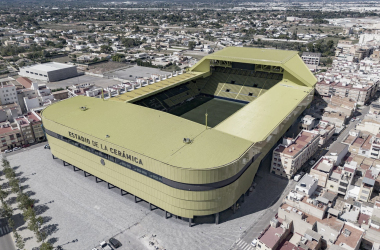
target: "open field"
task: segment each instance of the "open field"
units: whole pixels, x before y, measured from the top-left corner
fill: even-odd
[[[180,116],[183,118],[202,124],[205,124],[205,115],[207,111],[208,117],[208,127],[214,127],[234,113],[244,106],[245,104],[218,99],[209,97],[200,96],[190,101],[185,103],[177,108],[172,110],[170,113]]]

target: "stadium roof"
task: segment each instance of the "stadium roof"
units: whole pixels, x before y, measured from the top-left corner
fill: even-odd
[[[311,88],[307,87],[301,86],[287,80],[284,80],[277,84],[258,98],[245,106],[222,122],[215,127],[214,129],[254,142],[262,141],[276,128],[278,124],[288,116],[289,112],[293,111],[296,106],[309,94]]]
[[[277,64],[282,64],[286,62],[293,57],[299,54],[295,51],[285,50],[263,49],[242,47],[241,47],[227,47],[222,50],[216,52],[206,56],[205,58],[210,59],[224,60],[233,61],[244,62],[254,64],[263,64],[264,62],[270,64],[274,63]]]
[[[96,137],[113,144],[117,145],[162,162],[179,167],[197,169],[218,167],[236,160],[253,144],[249,141],[214,129],[205,129],[205,125],[200,124],[163,112],[133,104],[110,101],[103,101],[102,99],[79,96],[53,104],[42,112],[44,118]],[[183,144],[183,138],[194,139],[191,144]],[[79,108],[84,105],[88,108],[85,112]]]
[[[296,81],[307,86],[312,87],[316,84],[317,80],[307,67],[299,56],[297,51],[267,49],[265,49],[242,47],[227,47],[222,50],[216,52],[212,54],[206,56],[190,69],[191,71],[195,71],[199,70],[199,66],[203,64],[206,60],[222,60],[234,62],[238,62],[251,64],[255,64],[277,66],[281,67],[291,75],[286,75],[287,77],[291,77],[293,82],[297,82]]]
[[[194,79],[198,78],[207,73],[208,72],[189,72],[183,74],[166,79],[144,87],[141,87],[130,92],[125,93],[120,95],[113,98],[113,100],[118,101],[127,102],[133,101],[137,101],[140,99],[148,97],[148,96],[156,94],[165,90],[169,88],[172,88],[179,85]]]

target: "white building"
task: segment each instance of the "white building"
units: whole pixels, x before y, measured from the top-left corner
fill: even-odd
[[[318,179],[311,175],[307,174],[305,174],[297,184],[295,190],[296,188],[296,191],[305,193],[307,196],[311,196],[315,191],[317,189],[318,183]]]
[[[41,80],[53,82],[69,78],[74,77],[78,75],[76,66],[53,62],[49,62],[49,63],[42,64],[38,64],[31,66],[24,67],[20,68],[20,75],[23,76]]]
[[[15,85],[9,81],[5,81],[7,82],[1,82],[0,91],[0,104],[3,105],[14,103],[16,103],[18,104],[17,94]]]

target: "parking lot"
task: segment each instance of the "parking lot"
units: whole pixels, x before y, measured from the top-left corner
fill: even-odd
[[[97,85],[95,86],[103,87],[107,87],[113,85],[118,84],[121,82],[111,79],[87,75],[82,75],[80,76],[79,76],[63,80],[62,81],[52,82],[47,83],[46,82],[42,82],[40,83],[46,83],[47,85],[50,89],[64,88],[64,90],[67,86],[71,86],[75,84],[91,83]]]
[[[143,202],[135,203],[131,195],[121,196],[118,188],[108,189],[105,182],[96,183],[95,177],[84,177],[83,171],[73,171],[73,166],[63,166],[62,161],[57,159],[53,160],[50,151],[41,146],[21,150],[6,156],[12,165],[16,167],[16,173],[21,173],[20,177],[25,177],[22,184],[33,199],[37,200],[36,206],[39,210],[39,214],[44,217],[46,222],[42,227],[48,234],[48,240],[56,246],[61,245],[65,249],[91,249],[99,245],[102,240],[107,240],[111,237],[118,239],[123,245],[120,249],[173,249],[229,249],[238,238],[253,224],[260,220],[262,214],[276,199],[288,182],[271,175],[265,170],[256,177],[257,187],[245,201],[234,215],[229,210],[220,216],[221,223],[217,225],[213,224],[213,218],[205,218],[201,220],[195,220],[195,226],[189,227],[187,222],[173,218],[165,219],[165,213],[158,209],[150,211],[147,203]]]
[[[153,74],[159,74],[163,75],[165,74],[169,74],[170,72],[159,70],[161,69],[155,68],[146,67],[138,66],[132,66],[132,67],[125,69],[118,70],[111,72],[105,74],[106,76],[124,79],[129,80],[135,80],[137,76],[138,77],[149,77]]]

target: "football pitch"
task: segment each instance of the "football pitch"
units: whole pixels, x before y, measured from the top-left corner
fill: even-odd
[[[214,127],[234,113],[244,106],[246,105],[242,103],[233,102],[225,100],[202,96],[198,96],[192,100],[185,103],[179,107],[170,111],[173,114],[181,117],[201,124],[205,124],[205,115],[207,111],[208,117],[208,127]]]

